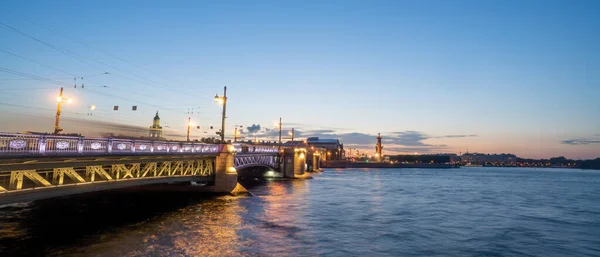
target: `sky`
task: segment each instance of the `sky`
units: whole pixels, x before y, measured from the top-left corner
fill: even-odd
[[[401,1],[113,1],[52,1],[0,0],[0,132],[52,132],[59,88],[64,86],[64,95],[73,99],[73,104],[64,105],[61,124],[66,133],[80,133],[86,136],[102,136],[107,133],[144,136],[158,110],[167,138],[185,139],[188,116],[196,126],[191,132],[191,138],[213,137],[220,124],[221,107],[213,101],[215,94],[223,95],[223,86],[228,87],[226,136],[230,139],[236,125],[243,128],[245,139],[276,139],[275,122],[282,118],[284,138],[289,138],[288,130],[295,128],[296,137],[339,138],[346,147],[373,153],[378,132],[384,139],[384,154],[409,153],[513,153],[523,157],[542,158],[561,156],[580,159],[600,157],[600,16],[600,1]],[[262,128],[252,134],[252,126]]]

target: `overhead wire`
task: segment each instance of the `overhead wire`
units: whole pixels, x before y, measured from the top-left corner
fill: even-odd
[[[83,79],[86,78],[99,76],[109,74],[108,72],[107,72],[85,76],[80,76],[64,70],[50,66],[34,60],[18,54],[8,51],[1,49],[0,48],[0,52],[3,52],[11,55],[37,64],[56,71],[68,74],[73,76],[73,78],[66,78],[68,79],[79,78]],[[90,83],[104,87],[108,87],[108,86],[104,84],[91,81],[90,82]],[[1,90],[21,90],[19,89],[0,89]],[[152,96],[144,95],[143,96],[147,97],[152,98]],[[168,100],[168,101],[177,102],[177,101],[172,100]],[[114,88],[113,89],[121,90],[123,89]],[[37,78],[29,78],[34,80]],[[142,94],[136,93],[136,95],[140,95]],[[24,90],[28,90],[26,89],[21,89]]]
[[[133,76],[147,81],[145,82],[137,80],[136,81],[150,85],[162,88],[168,90],[190,96],[190,93],[175,89],[168,86],[162,84],[146,77],[139,75],[129,71],[126,71],[113,65],[102,62],[88,57],[82,56],[82,57],[95,62],[99,64],[107,66],[119,71],[131,74]],[[70,38],[44,26],[40,25],[36,23],[30,22],[31,23],[41,27],[51,32],[59,35],[67,39],[72,41],[83,45],[89,48],[115,58],[115,56],[107,53],[80,41],[76,40]],[[132,80],[136,80],[129,78],[123,76],[118,76],[120,77]],[[116,58],[121,61],[124,61],[122,58]],[[110,73],[112,75],[118,75]]]
[[[68,50],[63,50],[54,45],[35,37],[0,21],[0,25],[12,31],[69,56],[83,63],[102,71],[104,73],[87,76],[90,77],[104,75],[108,74],[131,80],[136,80],[117,74],[115,74],[104,71],[104,69],[85,61],[82,58],[93,61],[102,65],[108,66],[114,69],[131,74],[141,79],[151,82],[152,83],[142,82],[142,83],[166,89],[174,92],[178,92],[190,96],[189,92],[185,92],[168,87],[152,80],[134,73],[125,71],[117,67],[80,55]],[[6,68],[0,67],[0,71],[11,74],[25,77],[31,79],[62,86],[72,86],[55,80],[21,72]],[[71,75],[75,78],[86,78],[73,74],[73,73],[44,64],[31,59],[5,50],[0,49],[0,51],[43,66],[53,70]],[[105,52],[79,41],[71,39],[67,37],[68,39],[82,44],[90,48],[103,53],[133,66],[137,66],[123,59]],[[128,101],[132,99],[119,97],[109,93],[97,91],[88,88],[86,91],[105,96]],[[179,111],[139,101],[134,101],[137,103],[171,111],[180,113]],[[104,87],[108,87],[108,86],[90,81],[93,84],[98,84]],[[30,90],[24,88],[18,90]],[[145,97],[149,97],[146,94]]]
[[[20,91],[37,90],[55,90],[55,88],[4,88],[0,87],[0,91]]]
[[[17,71],[10,69],[2,67],[0,67],[0,71],[3,72],[11,74],[29,78],[45,82],[61,86],[68,86],[70,85],[60,82],[50,79],[38,76],[31,74],[26,73]]]
[[[0,105],[10,106],[17,107],[25,108],[30,109],[34,109],[38,110],[49,111],[53,112],[57,110],[55,110],[47,108],[31,106],[26,105],[14,104],[10,103],[0,102]],[[80,115],[88,115],[84,113],[83,113],[67,111],[61,110],[61,112],[66,113],[68,113]]]
[[[74,39],[64,34],[59,32],[37,23],[31,21],[25,20],[29,23],[38,26],[42,28],[58,35],[71,41],[78,43],[91,49],[109,56],[129,65],[145,71],[156,76],[160,76],[168,80],[175,80],[166,76],[157,74],[139,65],[134,64],[118,56],[114,55],[102,50],[92,46],[82,41]],[[141,77],[131,72],[127,72],[133,75],[140,78],[145,79],[151,82],[160,84],[160,83],[150,79],[143,77]],[[189,92],[183,92],[176,90],[187,95],[189,95]]]
[[[0,52],[3,52],[10,55],[29,61],[45,67],[56,71],[71,75],[72,76],[74,76],[68,79],[72,79],[74,77],[79,77],[79,76],[64,70],[53,67],[50,66],[39,62],[21,55],[2,49],[0,49]]]
[[[117,67],[110,65],[104,63],[84,56],[78,55],[70,51],[66,50],[62,50],[55,46],[42,40],[32,36],[24,32],[2,22],[0,22],[0,26],[1,25],[17,33],[34,40],[46,46],[56,50],[64,54],[68,55],[77,60],[98,69],[104,70],[94,65],[92,65],[82,60],[79,57],[85,58],[89,60],[94,61],[100,64],[108,66],[118,70],[123,71]],[[142,83],[163,88],[172,91],[181,93],[190,96],[189,92],[185,92],[173,89],[166,86],[160,85],[156,85],[145,82]],[[124,76],[104,71],[103,75],[104,74],[108,74],[116,76],[122,78],[126,79],[141,82],[138,80],[134,79]],[[24,59],[40,64],[40,63],[25,57],[15,54],[4,51],[5,52]],[[62,36],[68,39],[76,42],[81,43],[93,49],[94,48],[82,42],[77,41],[69,38],[65,36]],[[59,69],[51,68],[52,69],[72,75],[76,76],[77,75]],[[140,76],[131,72],[127,72],[137,77],[151,81],[153,81],[146,78]],[[90,82],[92,83],[101,85],[105,87],[109,87],[99,83]],[[44,27],[46,29],[56,33],[50,29]],[[46,65],[42,65],[46,67],[51,67]],[[37,24],[36,25],[43,27]]]
[[[33,80],[35,79],[23,78],[0,78],[0,81],[20,81]],[[73,79],[72,77],[70,78],[49,78],[47,79],[58,80],[69,80]]]
[[[129,98],[126,98],[118,96],[105,92],[103,92],[91,89],[86,89],[87,93],[88,92],[96,93],[95,94],[122,100],[131,102],[148,106],[157,108],[161,110],[165,110],[173,112],[179,113],[179,111],[172,109],[148,103],[137,100],[133,100]]]
[[[59,49],[59,48],[51,44],[32,36],[22,31],[4,23],[0,21],[0,25],[1,25],[10,30],[16,33],[29,38],[44,45],[69,56],[83,63],[95,68],[96,69],[105,71],[103,69],[99,67],[89,63],[83,60],[76,54],[70,51],[66,50]]]
[[[21,72],[6,68],[0,67],[0,71],[29,78],[37,80],[55,84],[61,86],[69,86],[71,85],[61,83],[53,80],[41,77],[31,74]],[[108,97],[110,97],[127,101],[131,101],[135,103],[141,104],[157,108],[170,111],[177,112],[176,110],[171,109],[143,102],[137,101],[133,101],[130,99],[119,97],[106,92],[102,92],[91,89],[88,87],[86,91],[95,93],[96,94]],[[14,90],[29,90],[24,88],[19,89],[11,89]],[[1,90],[12,90],[10,89],[0,89]],[[101,87],[107,87],[106,85]],[[51,89],[50,87],[46,89]]]

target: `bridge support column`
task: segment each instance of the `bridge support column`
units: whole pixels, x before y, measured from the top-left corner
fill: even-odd
[[[298,178],[302,179],[307,178],[312,178],[310,174],[306,172],[306,163],[307,153],[306,149],[300,148],[296,148],[294,151],[294,178]]]
[[[286,149],[284,152],[284,160],[283,171],[282,171],[284,178],[302,178],[311,177],[306,172],[306,150],[297,148],[295,149]]]
[[[282,173],[284,178],[294,178],[294,153],[293,149],[285,149],[283,152],[283,161],[281,166],[280,167]]]
[[[312,157],[312,171],[318,172],[321,171],[320,162],[320,156],[317,154],[318,153],[313,151],[311,155]]]
[[[234,160],[233,145],[224,145],[223,149],[216,158],[215,163],[215,178],[213,192],[220,193],[231,193],[236,187],[238,179],[238,175],[236,170],[234,167]]]

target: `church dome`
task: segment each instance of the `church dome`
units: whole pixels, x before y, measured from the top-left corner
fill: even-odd
[[[158,111],[157,111],[155,116],[154,119],[155,120],[160,120],[158,113]]]

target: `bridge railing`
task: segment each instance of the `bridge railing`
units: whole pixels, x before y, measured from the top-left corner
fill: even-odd
[[[81,150],[79,146],[80,141],[80,137],[58,136],[52,136],[54,137],[44,138],[40,137],[38,140],[40,148],[40,153],[51,153],[62,154],[77,153]]]
[[[22,135],[16,134],[18,135],[9,135],[11,136],[0,135],[0,152],[4,154],[31,154],[38,153],[40,148],[39,143],[39,137],[35,136],[27,135]]]
[[[234,143],[233,146],[234,148],[234,152],[239,153],[276,153],[280,150],[278,146],[270,145],[259,145],[240,143]]]
[[[0,133],[0,157],[5,156],[34,155],[32,156],[45,155],[102,155],[106,154],[110,155],[129,154],[213,154],[222,152],[224,145],[219,144],[208,144],[196,142],[154,141],[129,139],[107,138],[89,138],[74,136],[50,135],[14,134],[6,133]]]

